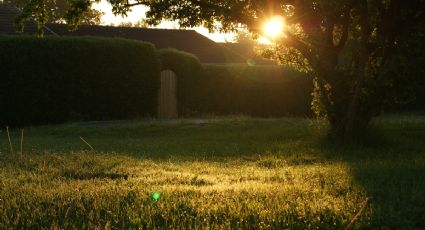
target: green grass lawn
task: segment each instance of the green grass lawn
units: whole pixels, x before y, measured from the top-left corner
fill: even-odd
[[[241,229],[344,229],[359,211],[366,198],[371,200],[355,223],[353,228],[386,229],[425,229],[425,115],[418,114],[411,116],[389,116],[375,120],[372,134],[368,134],[368,142],[360,146],[348,148],[333,147],[322,141],[325,126],[314,120],[295,118],[269,119],[256,119],[244,117],[215,118],[200,120],[156,121],[144,121],[132,124],[86,125],[78,124],[25,128],[24,155],[10,154],[7,136],[4,129],[0,134],[0,229],[17,228],[96,229]],[[12,137],[15,152],[19,151],[20,131],[12,130]],[[91,150],[79,137],[84,138],[95,150]]]

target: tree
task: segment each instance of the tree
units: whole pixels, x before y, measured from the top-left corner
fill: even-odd
[[[290,64],[312,74],[315,84],[313,108],[317,115],[325,117],[329,122],[331,136],[341,138],[346,142],[363,133],[368,126],[372,117],[380,111],[384,102],[389,99],[388,93],[393,87],[396,76],[390,72],[391,66],[400,57],[401,51],[412,34],[417,34],[425,18],[425,0],[255,0],[244,1],[238,0],[137,0],[130,3],[126,0],[109,0],[113,7],[113,13],[124,14],[134,5],[144,5],[149,7],[146,17],[149,25],[157,25],[163,20],[177,21],[183,27],[192,27],[202,25],[212,30],[233,31],[241,27],[245,27],[254,33],[261,33],[263,21],[278,14],[286,19],[286,29],[284,35],[275,40],[276,46],[272,55],[283,63]],[[80,17],[79,11],[87,9],[88,2],[82,0],[82,4],[75,4],[74,14],[69,14],[71,19]]]
[[[30,18],[34,19],[37,23],[38,33],[41,36],[43,33],[43,25],[47,23],[65,23],[70,16],[76,13],[71,11],[77,8],[81,8],[81,6],[77,6],[75,1],[71,0],[5,0],[5,2],[13,5],[17,7],[21,12],[18,16],[17,20],[17,24],[18,30],[23,30],[23,22]],[[96,25],[101,23],[101,17],[103,14],[103,12],[90,8],[86,8],[82,14],[78,16],[78,23],[81,24],[92,25]]]
[[[145,23],[143,19],[141,20],[140,20],[136,22],[123,22],[119,24],[118,25],[118,26],[123,27],[127,27],[144,28],[148,28],[148,24]]]

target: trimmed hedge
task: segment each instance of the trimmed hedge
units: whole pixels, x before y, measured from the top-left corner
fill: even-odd
[[[312,115],[310,107],[311,101],[312,81],[307,76],[288,68],[267,65],[261,66],[249,66],[241,64],[223,65],[206,64],[202,65],[197,57],[192,54],[173,49],[163,49],[158,51],[159,57],[162,64],[162,70],[170,69],[176,73],[177,77],[177,89],[178,105],[179,115],[186,116],[205,114],[227,115],[232,114],[243,114],[266,117],[271,116],[300,115],[307,116]]]
[[[168,49],[164,49],[158,50],[158,54],[161,64],[161,70],[171,70],[177,74],[177,90],[178,112],[182,115],[189,115],[195,112],[200,110],[199,104],[200,105],[204,99],[200,98],[202,88],[200,86],[204,80],[203,76],[204,74],[203,67],[197,57],[193,54],[170,48]]]
[[[139,116],[156,113],[157,103],[157,93],[159,85],[159,71],[160,65],[156,55],[154,46],[148,43],[122,39],[63,37],[47,37],[40,39],[34,37],[16,36],[2,36],[0,40],[0,109],[0,124],[13,126],[58,123],[71,120],[97,120],[134,118]]]
[[[204,77],[202,87],[203,94],[199,97],[203,99],[201,112],[221,115],[228,114],[244,114],[263,117],[276,116],[298,115],[307,116],[312,115],[311,106],[311,93],[313,85],[311,78],[291,69],[279,66],[258,66],[236,65],[204,65]]]
[[[16,126],[60,123],[73,120],[94,120],[129,119],[147,115],[156,116],[160,70],[170,69],[177,73],[177,91],[179,114],[185,116],[204,114],[226,115],[231,114],[243,114],[259,116],[311,115],[310,107],[312,83],[309,78],[290,69],[274,66],[216,65],[202,65],[197,57],[191,54],[173,49],[156,50],[151,44],[132,40],[85,37],[47,37],[42,39],[22,36],[2,36],[0,40],[0,125]]]

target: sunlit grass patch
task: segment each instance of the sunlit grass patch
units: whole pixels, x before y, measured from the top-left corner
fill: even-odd
[[[78,152],[59,156],[48,154],[22,159],[10,159],[21,163],[19,177],[12,176],[16,164],[3,165],[2,178],[3,220],[4,224],[20,223],[24,226],[40,223],[62,226],[78,226],[82,224],[93,227],[103,227],[101,223],[106,225],[108,221],[115,226],[124,226],[129,227],[133,224],[149,227],[158,226],[191,227],[200,226],[213,227],[241,227],[306,226],[331,226],[337,228],[347,222],[364,196],[362,190],[351,181],[348,167],[342,164],[327,165],[281,166],[270,168],[258,166],[263,161],[246,162],[233,160],[223,163],[203,161],[185,161],[176,163],[151,161],[112,154],[96,154],[85,152]],[[160,198],[152,200],[152,193],[160,193]],[[48,213],[53,213],[63,218],[58,224],[55,215]],[[9,212],[15,213],[10,217],[5,216]],[[81,175],[97,175],[85,178]],[[119,175],[115,177],[98,175]],[[335,222],[329,225],[330,218]],[[81,220],[81,215],[87,215]]]
[[[0,138],[0,228],[92,228],[132,229],[136,228],[195,229],[261,229],[344,229],[361,207],[366,198],[371,198],[370,203],[355,224],[356,228],[422,228],[425,214],[425,151],[425,123],[415,122],[415,133],[396,123],[386,123],[386,118],[377,122],[384,134],[390,135],[391,147],[328,148],[321,143],[308,119],[257,119],[239,117],[220,120],[216,118],[196,123],[186,120],[171,123],[147,122],[131,125],[83,126],[75,125],[32,128],[26,132],[24,157],[8,153],[8,143]],[[78,136],[83,136],[96,150],[89,150]],[[15,143],[18,132],[13,132],[12,137]],[[405,138],[406,133],[414,138]]]

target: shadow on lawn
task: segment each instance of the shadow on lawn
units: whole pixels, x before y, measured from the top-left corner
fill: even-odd
[[[172,157],[181,156],[188,159],[211,159],[224,157],[257,156],[261,154],[275,154],[284,150],[289,154],[303,148],[309,135],[309,123],[304,119],[289,118],[285,119],[266,119],[239,118],[235,119],[210,120],[203,123],[196,123],[185,121],[170,123],[157,122],[126,125],[128,124],[114,125],[68,125],[48,127],[41,127],[25,130],[25,149],[31,149],[31,153],[50,152],[65,153],[74,151],[85,151],[91,149],[80,138],[84,138],[97,152],[106,153],[114,153],[155,160],[166,160]],[[19,146],[19,131],[15,130],[12,136],[15,146]],[[8,143],[6,138],[1,138],[0,143],[3,151],[8,151]],[[304,141],[296,141],[300,139]]]
[[[326,151],[326,158],[333,161],[340,161],[349,166],[354,182],[362,187],[367,195],[370,199],[367,209],[357,221],[355,225],[362,226],[368,226],[372,229],[425,229],[425,132],[425,123],[419,124],[409,124],[400,126],[378,127],[363,145],[353,146],[350,148],[342,148],[326,144],[322,146]]]
[[[425,170],[423,165],[411,165],[411,161],[402,164],[386,163],[382,164],[378,163],[372,163],[364,165],[351,165],[353,177],[354,181],[363,187],[369,197],[371,197],[370,206],[368,211],[371,212],[371,228],[406,229],[425,229],[425,203],[424,193],[425,189]],[[362,220],[368,223],[369,220]]]

